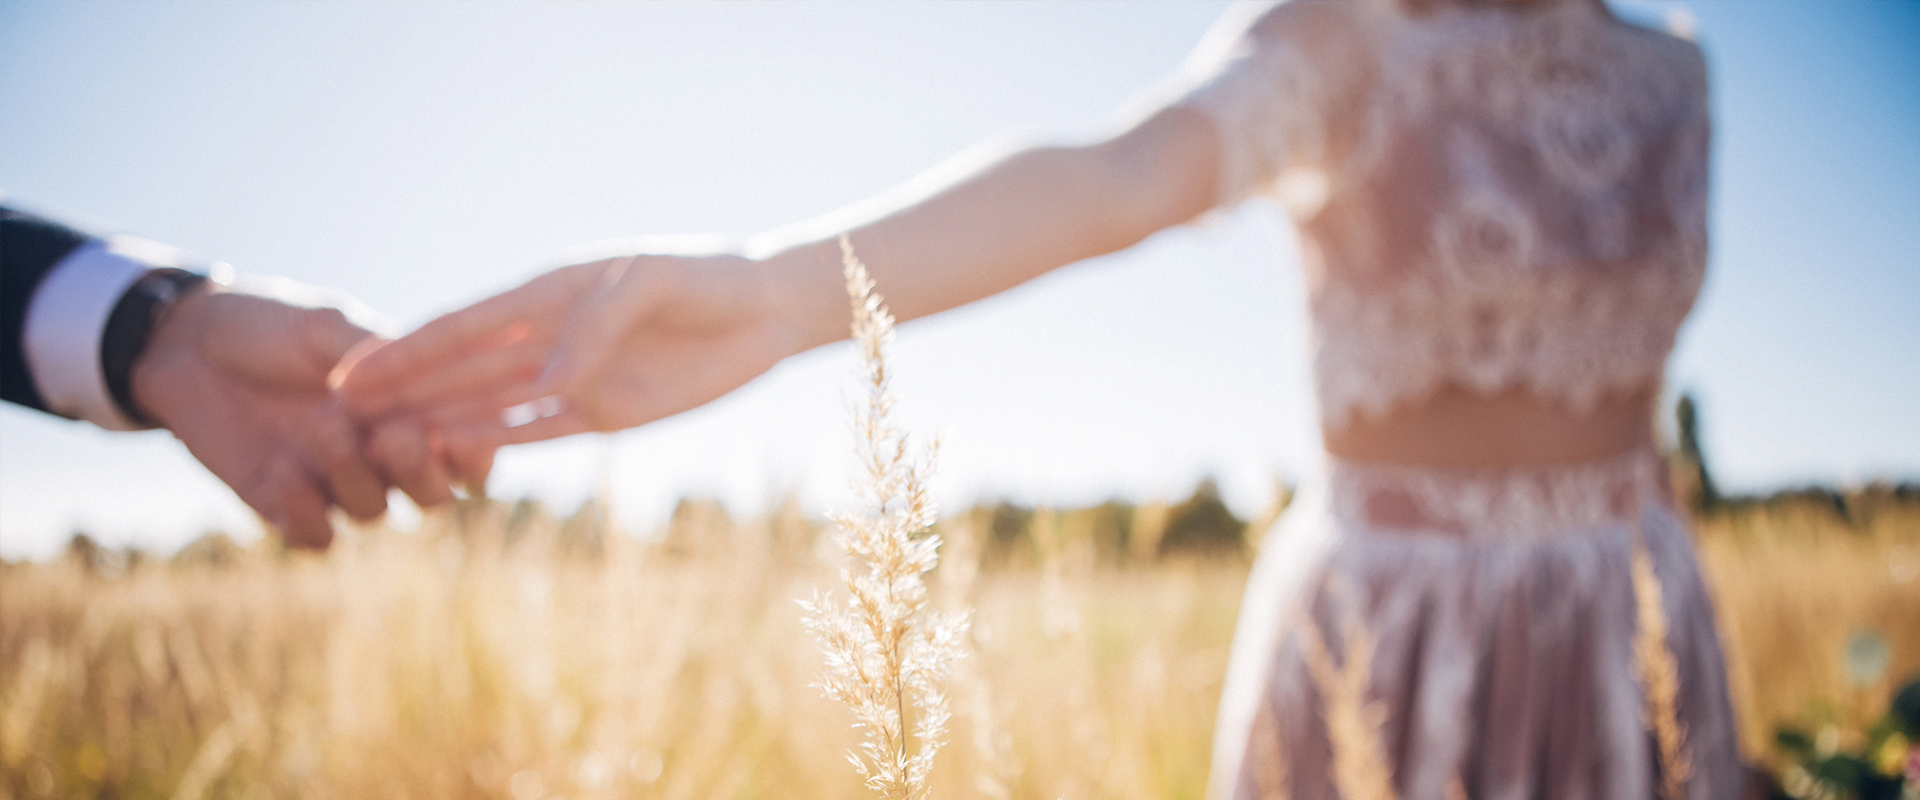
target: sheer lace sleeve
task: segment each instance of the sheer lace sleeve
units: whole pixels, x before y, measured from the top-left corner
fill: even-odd
[[[1188,88],[1172,105],[1199,111],[1215,124],[1220,150],[1215,200],[1219,207],[1231,206],[1253,195],[1270,193],[1290,164],[1318,161],[1324,148],[1325,134],[1321,116],[1327,81],[1327,65],[1316,63],[1293,36],[1310,20],[1295,19],[1316,13],[1297,4],[1241,6],[1216,26],[1184,68]]]

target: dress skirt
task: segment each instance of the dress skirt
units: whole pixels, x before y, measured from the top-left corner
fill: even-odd
[[[1243,601],[1219,715],[1209,796],[1215,798],[1405,798],[1716,799],[1738,797],[1743,775],[1714,618],[1685,524],[1674,508],[1661,460],[1650,452],[1593,462],[1517,469],[1463,471],[1332,461],[1265,537]]]

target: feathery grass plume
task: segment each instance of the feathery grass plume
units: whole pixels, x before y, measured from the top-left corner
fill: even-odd
[[[1379,732],[1389,714],[1383,702],[1366,700],[1375,641],[1358,611],[1354,588],[1346,576],[1338,574],[1328,577],[1328,587],[1341,611],[1341,637],[1345,652],[1341,664],[1335,664],[1316,625],[1310,618],[1299,628],[1311,677],[1320,694],[1333,753],[1332,776],[1341,796],[1347,800],[1393,800],[1395,795]]]
[[[933,759],[944,738],[950,711],[940,685],[964,650],[962,645],[969,621],[967,615],[943,615],[931,609],[923,574],[937,566],[939,537],[930,530],[936,518],[926,481],[937,447],[931,447],[922,463],[907,457],[905,436],[889,419],[893,401],[886,352],[892,338],[893,319],[845,236],[841,240],[846,284],[853,311],[852,334],[864,367],[864,402],[853,409],[857,455],[866,475],[856,488],[865,508],[835,516],[838,540],[855,563],[840,575],[851,599],[846,604],[822,595],[801,604],[807,613],[805,623],[824,651],[827,667],[817,686],[850,709],[865,741],[847,756],[868,787],[889,800],[926,798]]]
[[[1667,643],[1669,625],[1662,601],[1662,589],[1646,549],[1643,532],[1636,528],[1631,559],[1631,574],[1637,609],[1636,635],[1633,648],[1635,673],[1643,689],[1643,718],[1656,739],[1661,777],[1659,793],[1662,800],[1681,800],[1685,795],[1685,785],[1691,774],[1690,754],[1685,740],[1686,730],[1677,715],[1678,681],[1677,660]]]

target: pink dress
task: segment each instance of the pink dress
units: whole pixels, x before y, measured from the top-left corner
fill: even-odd
[[[1222,205],[1260,194],[1279,200],[1303,241],[1320,414],[1331,427],[1420,398],[1449,383],[1489,393],[1521,388],[1585,411],[1607,394],[1656,383],[1704,274],[1708,126],[1704,61],[1692,42],[1619,22],[1598,2],[1468,3],[1368,1],[1293,3],[1224,22],[1193,64],[1193,83],[1177,103],[1209,116],[1220,134]],[[1219,717],[1211,797],[1735,798],[1742,778],[1721,653],[1708,597],[1657,454],[1639,451],[1589,463],[1462,471],[1331,459],[1266,538],[1247,588]],[[1636,552],[1655,580],[1634,573]]]

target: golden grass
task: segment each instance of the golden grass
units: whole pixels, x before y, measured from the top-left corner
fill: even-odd
[[[1785,499],[1730,508],[1699,520],[1696,540],[1702,568],[1714,596],[1723,642],[1729,654],[1731,694],[1739,717],[1743,750],[1774,765],[1773,732],[1788,723],[1829,730],[1844,748],[1857,743],[1863,729],[1887,709],[1892,694],[1904,680],[1920,677],[1920,498],[1879,489],[1848,494],[1844,511],[1818,498]],[[1879,676],[1851,676],[1844,653],[1848,640],[1863,633],[1878,636],[1888,644],[1891,658]]]
[[[843,756],[860,742],[845,711],[808,686],[823,665],[793,602],[836,584],[836,561],[816,555],[816,527],[789,506],[742,524],[709,505],[689,504],[657,543],[602,533],[591,509],[566,524],[525,508],[472,502],[405,535],[377,529],[347,534],[327,559],[280,555],[261,545],[229,554],[222,563],[148,561],[118,572],[91,570],[80,561],[0,566],[0,798],[853,798],[870,796]],[[974,608],[973,652],[956,676],[952,739],[931,779],[934,797],[1194,798],[1204,786],[1213,715],[1245,567],[1238,562],[1100,562],[1078,538],[1084,511],[1058,511],[1035,520],[1045,531],[1038,568],[975,571],[983,533],[967,514],[942,528],[954,548],[933,578],[941,606]],[[1747,752],[1766,759],[1773,729],[1784,722],[1828,723],[1843,743],[1885,705],[1893,682],[1920,670],[1920,505],[1904,499],[1846,519],[1821,505],[1790,502],[1734,509],[1701,522],[1699,553],[1717,600]],[[1865,685],[1850,679],[1842,651],[1849,637],[1871,628],[1890,643],[1891,667]]]
[[[738,526],[710,517],[707,548],[682,555],[614,536],[596,559],[559,555],[557,524],[536,521],[510,545],[504,543],[505,513],[483,513],[463,524],[452,514],[411,535],[373,530],[347,536],[327,561],[248,550],[226,565],[148,564],[115,578],[95,576],[73,561],[7,567],[0,585],[0,796],[423,798],[450,797],[864,797],[866,792],[842,755],[859,743],[845,713],[809,685],[822,666],[793,601],[834,583],[834,570],[805,554],[783,561],[763,545],[776,525]],[[1078,639],[1059,639],[1033,612],[1047,592],[1027,574],[985,574],[975,584],[977,654],[970,667],[990,713],[956,718],[956,741],[994,744],[950,747],[932,783],[941,797],[974,794],[974,776],[1001,776],[1007,796],[1195,796],[1204,779],[1207,737],[1240,577],[1237,567],[1074,574],[1066,580],[1083,627]]]

